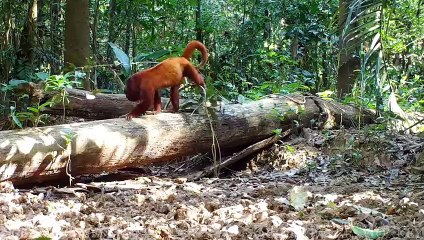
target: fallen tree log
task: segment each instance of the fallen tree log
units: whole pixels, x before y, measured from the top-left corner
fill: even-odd
[[[138,103],[129,101],[124,94],[107,94],[101,93],[93,94],[92,92],[78,89],[67,89],[69,103],[67,105],[65,109],[60,104],[47,108],[42,112],[55,115],[63,115],[65,110],[66,116],[74,116],[89,119],[98,119],[96,120],[104,119],[117,118],[126,114],[132,110],[136,105]],[[162,98],[162,108],[164,108],[169,98]],[[184,105],[184,100],[180,99],[180,104]],[[51,94],[46,97],[50,97],[53,95]]]
[[[96,173],[130,167],[137,167],[154,163],[166,162],[176,158],[210,151],[212,141],[212,137],[207,116],[201,115],[162,113],[155,115],[148,115],[128,121],[122,118],[53,126],[6,131],[0,132],[0,181],[9,180],[17,184],[64,178],[67,170],[74,176],[83,174]],[[301,125],[309,127],[314,123],[334,119],[334,126],[342,124],[348,127],[355,123],[359,112],[356,108],[335,103],[330,104],[313,96],[292,95],[288,96],[274,96],[250,103],[227,105],[221,110],[212,114],[214,130],[218,138],[221,149],[225,151],[257,142],[269,137],[273,134],[273,130],[280,128],[285,131],[295,125]],[[366,122],[371,122],[372,114],[364,114],[361,119]],[[327,115],[326,119],[321,118]]]

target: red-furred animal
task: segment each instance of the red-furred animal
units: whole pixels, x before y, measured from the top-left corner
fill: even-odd
[[[170,87],[170,99],[173,107],[173,111],[177,112],[179,108],[179,88],[182,83],[184,76],[190,79],[200,87],[205,88],[205,83],[203,77],[189,60],[196,48],[202,53],[202,61],[200,66],[204,66],[208,58],[206,47],[199,41],[191,41],[187,46],[182,55],[182,57],[173,57],[165,60],[153,67],[136,73],[129,78],[126,84],[126,88],[125,93],[128,100],[133,101],[141,101],[126,117],[130,121],[132,118],[144,114],[153,104],[155,112],[161,112],[161,99],[159,91],[160,89]]]

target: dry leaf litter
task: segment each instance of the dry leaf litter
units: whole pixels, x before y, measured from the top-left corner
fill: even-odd
[[[277,144],[249,159],[243,171],[228,171],[224,178],[207,178],[196,181],[189,180],[183,176],[190,173],[190,163],[170,165],[166,167],[152,167],[155,176],[144,176],[122,181],[81,183],[69,188],[44,187],[28,189],[16,189],[8,182],[0,183],[0,239],[70,239],[298,239],[424,239],[424,186],[422,174],[424,170],[424,139],[419,137],[350,130],[321,132],[305,129],[302,135],[287,142]]]

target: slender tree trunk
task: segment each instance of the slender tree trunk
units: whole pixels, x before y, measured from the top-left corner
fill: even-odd
[[[26,22],[24,27],[22,33],[20,40],[20,47],[18,53],[18,58],[23,60],[25,65],[32,66],[34,61],[34,50],[36,43],[36,36],[37,16],[38,12],[37,7],[37,0],[32,0],[29,2]]]
[[[408,77],[412,77],[413,76],[409,76],[411,73],[409,73],[408,69],[412,62],[412,57],[410,53],[411,51],[411,45],[407,45],[402,53],[404,61],[402,66],[403,74],[408,76]],[[410,33],[411,31],[412,26],[412,22],[410,21],[406,23],[406,26],[405,35],[409,37],[406,38],[407,42],[412,42],[413,40]]]
[[[109,15],[108,38],[108,42],[116,43],[115,42],[116,38],[115,29],[115,25],[116,7],[116,0],[110,0],[109,3]],[[109,47],[107,47],[107,57],[109,62],[112,62],[113,56],[112,49]]]
[[[299,44],[299,40],[297,34],[298,33],[296,33],[291,42],[290,49],[291,54],[291,58],[295,61],[297,61],[298,51]],[[295,81],[294,77],[295,73],[294,74],[295,66],[292,66],[291,68],[290,81],[294,82]]]
[[[129,57],[130,52],[131,34],[132,18],[130,15],[131,7],[131,2],[130,0],[127,4],[127,15],[125,37],[125,42],[124,51]]]
[[[195,24],[196,40],[203,42],[203,37],[201,23],[201,0],[197,0],[197,5],[195,15]],[[201,57],[202,56],[198,55],[197,59],[200,63],[201,59]]]
[[[11,0],[6,0],[2,1],[2,10],[4,14],[3,18],[4,32],[0,33],[1,34],[0,51],[4,52],[8,52],[8,49],[11,48],[12,42],[12,17]],[[12,61],[11,63],[11,58],[0,58],[0,83],[7,83],[9,78],[9,74],[11,69]],[[0,92],[1,100],[3,100],[3,92]]]
[[[312,63],[314,72],[315,82],[315,92],[312,93],[315,93],[319,92],[321,86],[319,70],[319,61],[316,60],[319,59],[319,52],[320,46],[319,42],[312,42],[313,48],[312,46],[311,52],[313,53],[311,57],[310,55],[310,59]]]
[[[196,27],[195,25],[196,31],[196,39],[201,42],[203,42],[202,31],[200,20],[201,18],[201,0],[197,0],[197,5],[195,19],[196,17]]]
[[[136,57],[137,53],[137,27],[136,29],[135,24],[132,24],[132,36],[133,34],[132,39],[132,55],[133,59]]]
[[[150,28],[151,32],[150,39],[152,42],[154,39],[155,28],[155,24],[152,19],[151,24],[151,30]],[[151,3],[151,12],[154,12],[155,0],[152,0]]]
[[[45,18],[45,14],[43,11],[45,0],[38,0],[38,5],[37,22],[37,26],[39,40],[40,38],[42,41],[47,30],[47,28],[44,23]],[[39,45],[43,46],[44,44],[42,43]]]
[[[264,25],[264,29],[263,38],[265,41],[269,40],[272,35],[271,15],[269,10],[267,9],[265,9],[264,14],[265,20]]]
[[[99,15],[99,8],[100,2],[99,0],[95,0],[94,19],[93,18],[92,33],[92,49],[94,59],[97,59],[97,52],[98,48],[97,39],[97,34]]]
[[[358,55],[358,40],[353,40],[346,43],[343,39],[343,30],[346,23],[347,18],[348,14],[348,7],[352,0],[339,0],[339,17],[338,21],[339,41],[339,61],[337,83],[337,88],[338,96],[342,97],[352,91],[355,81],[358,75],[358,71],[360,68],[360,58],[356,55]]]
[[[323,70],[322,77],[322,87],[325,91],[326,90],[330,87],[329,74],[329,60],[328,51],[325,47],[325,49],[323,49],[323,54],[321,60],[323,61],[321,62]]]
[[[59,72],[60,64],[60,60],[62,55],[62,51],[60,37],[59,21],[60,17],[61,4],[61,0],[53,0],[52,3],[51,9],[50,24],[50,35],[51,47],[51,51],[54,55],[54,56],[57,60],[58,61],[53,61],[49,64],[51,64],[51,74],[55,74]]]
[[[94,8],[94,18],[92,26],[92,52],[94,60],[96,65],[98,64],[97,52],[98,50],[97,38],[97,34],[99,15],[100,2],[99,0],[95,0]],[[94,67],[92,73],[93,77],[92,77],[94,84],[94,89],[96,89],[98,88],[97,77],[97,69],[98,68]]]

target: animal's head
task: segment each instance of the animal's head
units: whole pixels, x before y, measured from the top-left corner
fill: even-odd
[[[189,76],[189,78],[190,78],[200,86],[204,88],[206,88],[206,87],[203,74],[198,70],[200,69],[195,68],[195,74],[194,72],[192,76]]]
[[[129,101],[138,101],[140,97],[140,92],[139,87],[136,80],[133,75],[127,80],[126,84],[126,88],[124,92],[125,92],[126,96]]]
[[[200,84],[202,87],[205,87],[205,83],[203,74],[202,74],[198,71],[199,78]]]

